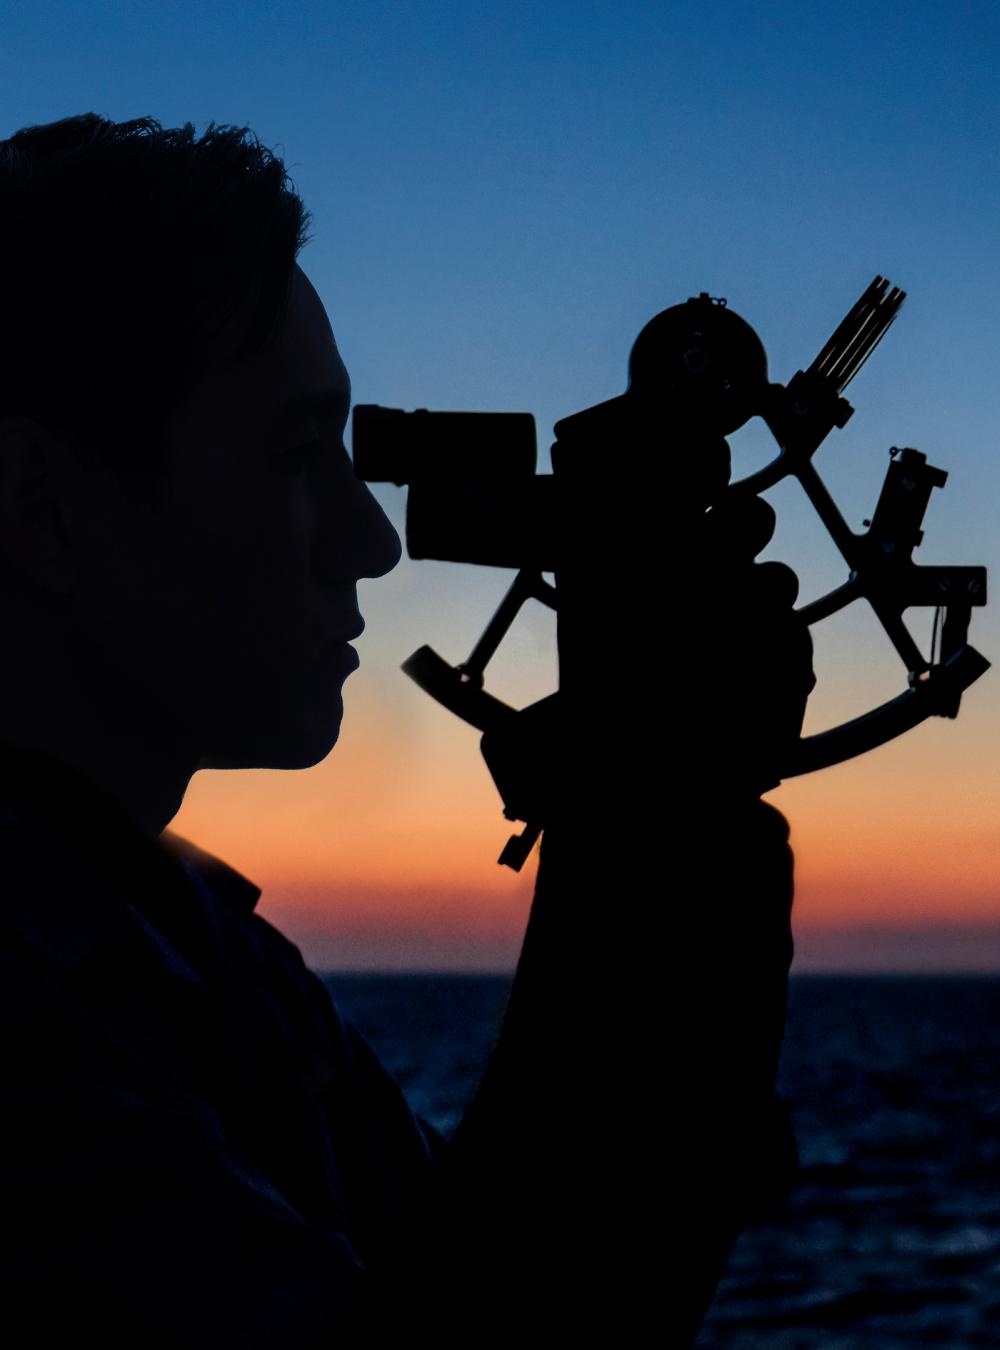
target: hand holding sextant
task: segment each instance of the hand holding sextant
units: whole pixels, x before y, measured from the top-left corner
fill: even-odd
[[[948,477],[915,448],[894,449],[880,497],[863,533],[851,531],[811,461],[831,429],[844,426],[854,410],[841,394],[895,318],[905,294],[878,276],[855,304],[810,366],[784,385],[768,382],[766,353],[754,330],[728,307],[705,293],[657,314],[641,331],[631,351],[627,392],[556,423],[552,475],[536,475],[535,424],[530,413],[404,412],[368,404],[356,406],[353,417],[354,469],[363,480],[409,484],[406,532],[409,556],[516,568],[516,579],[467,660],[454,667],[425,645],[404,663],[404,670],[439,702],[486,734],[500,730],[522,715],[484,690],[484,671],[523,603],[533,597],[556,610],[559,596],[542,573],[560,573],[560,484],[571,483],[578,447],[614,439],[616,427],[656,428],[668,413],[708,444],[733,432],[759,415],[774,436],[777,452],[770,465],[716,493],[759,494],[790,474],[799,480],[848,567],[845,583],[796,611],[810,626],[860,598],[868,601],[907,670],[907,686],[898,697],[836,728],[800,739],[781,768],[781,779],[843,762],[888,741],[933,715],[955,718],[964,692],[990,665],[966,640],[972,608],[986,604],[985,567],[920,566],[911,561],[930,496]],[[935,650],[926,658],[902,620],[911,605],[937,609]],[[519,868],[544,822],[533,822],[500,859]],[[504,793],[509,819],[529,819]]]

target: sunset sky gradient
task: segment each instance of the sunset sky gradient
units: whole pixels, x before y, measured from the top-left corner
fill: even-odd
[[[0,56],[0,134],[75,113],[248,124],[284,159],[315,220],[301,263],[324,299],[353,382],[355,403],[534,412],[544,468],[554,420],[623,390],[630,343],[653,313],[704,289],[724,297],[763,337],[775,380],[806,366],[876,272],[909,292],[898,323],[847,393],[858,412],[821,450],[816,463],[852,525],[872,512],[892,444],[917,446],[952,476],[930,507],[919,562],[986,563],[1000,585],[1000,457],[997,91],[1000,13],[994,3],[674,3],[312,3],[223,5],[211,0],[143,5],[4,3]],[[510,829],[478,752],[477,734],[429,701],[399,671],[400,662],[424,641],[455,662],[467,655],[512,574],[405,560],[390,577],[362,585],[362,668],[348,681],[343,739],[326,762],[308,771],[201,772],[172,826],[261,885],[261,907],[319,967],[511,969],[530,902],[533,861],[520,877],[495,863]],[[936,721],[868,757],[780,787],[771,798],[791,821],[798,864],[796,969],[1000,969],[1000,678],[993,670],[969,694],[958,722]],[[856,608],[816,629],[818,684],[807,727],[816,731],[902,690],[905,672],[872,618]],[[781,525],[768,554],[790,562],[810,599],[843,579],[843,568],[798,489],[785,484],[771,494]],[[520,705],[555,687],[554,618],[540,607],[525,615],[497,662],[494,691]],[[1000,667],[1000,600],[974,617],[972,641]],[[767,435],[753,426],[732,439],[739,472],[761,461]],[[650,878],[650,911],[668,902],[676,867],[666,858],[662,878]],[[402,533],[404,491],[377,490]],[[930,614],[916,615],[913,629],[927,639]]]

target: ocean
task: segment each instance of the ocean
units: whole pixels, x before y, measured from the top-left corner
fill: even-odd
[[[779,1220],[741,1235],[697,1344],[697,1350],[906,1350],[926,1345],[958,1350],[1000,1346],[1000,977],[793,976],[779,1086],[795,1125],[802,1166],[799,1184]],[[399,1080],[415,1110],[446,1133],[456,1125],[489,1056],[509,986],[507,977],[339,974],[326,977],[340,1009],[359,1025]]]

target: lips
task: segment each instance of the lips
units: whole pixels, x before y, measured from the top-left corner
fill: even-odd
[[[324,649],[340,646],[355,640],[364,632],[366,626],[364,620],[359,618],[355,626],[338,634],[331,634],[320,642]]]
[[[357,669],[360,664],[360,657],[355,649],[346,643],[341,643],[333,649],[333,655],[336,660],[352,670]]]

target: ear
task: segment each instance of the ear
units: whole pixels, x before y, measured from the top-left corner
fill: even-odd
[[[17,571],[29,577],[47,591],[66,596],[74,592],[75,561],[69,525],[70,448],[34,419],[18,416],[0,418],[0,551]]]

